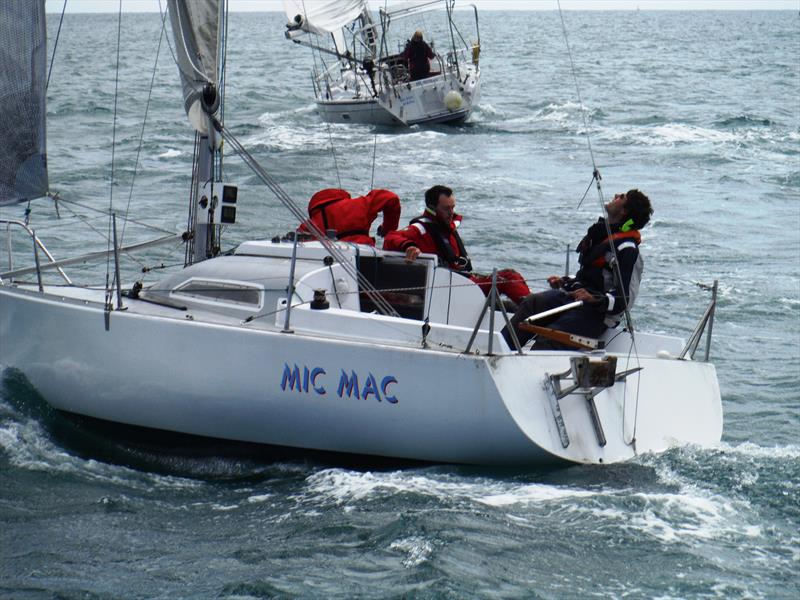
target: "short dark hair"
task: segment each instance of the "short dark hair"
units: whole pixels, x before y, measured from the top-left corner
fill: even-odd
[[[440,195],[453,196],[453,190],[447,186],[439,185],[434,185],[425,192],[425,203],[427,207],[435,210],[438,205]]]
[[[649,199],[644,193],[637,189],[631,189],[626,194],[625,211],[629,218],[633,220],[635,229],[642,229],[649,221],[651,216],[654,212]]]

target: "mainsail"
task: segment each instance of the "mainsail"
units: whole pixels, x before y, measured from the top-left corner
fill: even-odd
[[[0,125],[0,205],[14,204],[43,196],[48,192],[48,179],[46,153],[46,110],[45,105],[47,48],[46,39],[45,0],[0,0],[0,91],[0,105],[2,112]]]
[[[369,11],[366,0],[284,0],[284,10],[288,20],[299,24],[302,30],[320,35],[337,32],[357,18],[363,13]],[[302,18],[299,23],[296,19],[298,15]]]
[[[211,83],[218,91],[220,70],[219,65],[219,54],[220,26],[223,21],[223,3],[218,0],[197,0],[190,2],[179,0],[169,0],[169,13],[175,41],[176,56],[182,80],[185,108],[190,122],[195,129],[202,133],[206,133],[207,129],[205,114],[201,105],[205,85]]]

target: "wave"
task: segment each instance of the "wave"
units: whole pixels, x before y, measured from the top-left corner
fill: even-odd
[[[659,125],[668,123],[668,119],[666,117],[659,115],[651,115],[649,116],[635,117],[621,121],[621,124],[625,125],[636,126]]]
[[[260,446],[207,440],[195,437],[109,423],[59,412],[50,407],[18,370],[5,369],[0,387],[0,449],[14,468],[30,471],[41,471],[77,477],[82,479],[135,489],[148,489],[154,486],[170,488],[193,488],[207,481],[261,480],[268,477],[294,475],[299,467],[281,460],[286,456]],[[305,466],[299,468],[305,473]]]
[[[175,149],[168,149],[162,153],[157,155],[157,158],[165,159],[174,158],[183,155],[184,153],[183,151]]]
[[[154,487],[176,489],[196,487],[202,483],[190,479],[142,471],[114,464],[110,464],[93,459],[85,459],[67,452],[53,441],[45,428],[34,419],[14,420],[0,414],[0,447],[12,466],[22,470],[45,472],[51,474],[67,475],[96,483],[145,491]]]
[[[800,459],[800,445],[793,444],[780,446],[761,446],[751,442],[746,442],[739,444],[730,444],[723,442],[719,446],[719,451],[726,455],[734,457],[742,457],[771,460],[790,461],[795,461]]]
[[[766,127],[774,125],[775,123],[769,119],[745,114],[732,117],[723,118],[714,122],[713,125],[717,127],[728,128],[746,127],[761,126]]]
[[[471,114],[472,115],[479,120],[484,117],[498,117],[502,118],[504,116],[502,112],[491,104],[487,103],[480,103],[476,106],[475,106]]]
[[[515,112],[520,116],[508,116],[502,111],[495,109],[492,118],[480,120],[481,132],[491,132],[521,134],[520,133],[528,134],[554,130],[559,132],[572,129],[583,122],[583,117],[580,104],[570,101],[562,103],[546,102]],[[606,114],[600,109],[590,109],[587,113],[587,118],[591,121],[600,121]]]
[[[406,555],[401,564],[406,568],[410,568],[415,567],[428,560],[432,554],[434,548],[433,543],[422,537],[414,536],[393,541],[388,548],[405,553]]]
[[[669,143],[692,142],[728,142],[737,140],[737,135],[733,133],[723,132],[712,129],[689,125],[674,123],[670,123],[650,129],[650,138],[637,138],[647,143],[659,143],[665,141]]]

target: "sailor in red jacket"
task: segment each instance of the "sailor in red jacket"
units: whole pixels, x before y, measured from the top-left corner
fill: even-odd
[[[436,254],[450,268],[463,274],[479,285],[487,296],[491,288],[491,275],[473,273],[471,262],[457,230],[463,217],[455,213],[455,196],[449,187],[437,185],[426,191],[425,196],[426,209],[422,215],[412,220],[407,228],[389,233],[385,238],[383,248],[387,250],[405,251],[407,261],[414,261],[422,253]],[[497,289],[518,304],[530,291],[523,278],[519,273],[511,269],[505,269],[498,272]]]
[[[383,222],[378,228],[378,235],[382,236],[397,229],[401,211],[399,197],[389,190],[379,189],[372,190],[364,196],[352,198],[346,190],[333,188],[321,190],[313,195],[308,205],[309,221],[323,232],[334,229],[338,240],[374,246],[376,241],[370,234],[370,227],[379,212],[383,213]],[[307,222],[303,222],[297,230],[303,232],[311,232]]]

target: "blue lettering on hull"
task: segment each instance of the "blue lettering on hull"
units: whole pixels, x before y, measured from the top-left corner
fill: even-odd
[[[393,387],[399,382],[393,375],[387,375],[378,380],[372,372],[368,372],[360,380],[355,370],[346,371],[341,369],[336,395],[340,398],[354,398],[358,400],[364,400],[373,399],[379,402],[385,401],[391,404],[399,403]],[[325,384],[326,370],[321,367],[309,367],[305,365],[301,367],[296,364],[290,366],[285,362],[280,382],[281,390],[285,392],[296,392],[300,394],[315,394],[321,396],[327,395]],[[363,385],[359,385],[359,381],[363,381]]]

